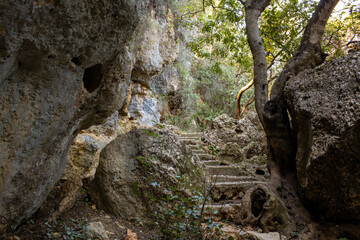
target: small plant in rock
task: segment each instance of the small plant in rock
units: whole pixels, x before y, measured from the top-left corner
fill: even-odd
[[[151,173],[152,167],[152,162],[155,160],[154,157],[136,157],[148,172],[148,176],[143,177],[149,188],[140,190],[140,183],[136,182],[134,188],[138,195],[141,195],[151,202],[150,206],[155,223],[159,232],[159,239],[176,239],[180,240],[191,239],[218,240],[227,239],[222,236],[222,225],[213,222],[211,217],[207,216],[210,210],[205,207],[208,201],[210,189],[207,189],[206,194],[200,192],[189,188],[190,184],[187,177],[180,175],[175,176],[176,181],[164,187],[161,195],[158,188],[162,187],[157,181],[155,174]]]
[[[159,230],[159,235],[160,239],[194,239],[215,240],[228,239],[222,237],[222,226],[212,221],[211,217],[206,217],[209,209],[206,209],[205,206],[208,200],[208,195],[205,195],[197,191],[188,192],[186,188],[187,184],[187,179],[182,176],[176,176],[178,182],[176,186],[168,186],[168,195],[156,201],[157,202],[156,209],[153,215],[156,222],[155,222]]]
[[[79,221],[74,219],[70,219],[72,220],[64,222],[59,222],[55,221],[51,223],[47,222],[44,223],[47,229],[47,234],[46,234],[48,239],[52,239],[73,240],[84,239],[88,240],[92,240],[92,238],[88,230],[88,228],[85,222],[86,221]],[[63,229],[60,232],[59,229]]]
[[[212,145],[209,145],[208,148],[211,153],[213,156],[217,156],[220,151],[221,150],[216,147]]]
[[[167,239],[186,240],[190,239],[213,240],[220,240],[227,239],[222,236],[222,225],[213,222],[206,206],[210,196],[211,188],[208,188],[202,193],[201,187],[197,186],[190,182],[190,177],[185,174],[178,174],[171,178],[167,179],[163,181],[159,171],[156,170],[158,160],[156,156],[153,155],[149,156],[139,156],[136,158],[143,167],[142,174],[144,181],[134,183],[134,189],[138,196],[147,200],[148,204],[148,208],[152,215],[155,224],[158,230],[158,238],[163,240]],[[157,138],[161,138],[158,134],[154,133],[147,129],[145,133],[150,136]],[[164,149],[164,146],[159,148]]]

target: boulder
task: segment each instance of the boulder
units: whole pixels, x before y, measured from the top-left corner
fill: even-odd
[[[86,130],[82,130],[75,139],[70,148],[68,155],[68,159],[65,170],[61,178],[62,182],[61,186],[60,195],[61,199],[57,210],[52,214],[51,219],[54,219],[62,213],[72,208],[75,203],[76,198],[79,194],[79,190],[83,186],[84,182],[90,182],[95,176],[96,169],[98,165],[101,150],[112,140],[116,137],[116,131],[118,115],[117,111],[110,116],[104,124],[93,126]]]
[[[68,159],[64,173],[62,177],[63,180],[69,180],[77,178],[84,179],[93,180],[97,166],[98,166],[100,153],[103,148],[111,141],[116,137],[116,129],[118,116],[118,112],[116,110],[103,124],[90,127],[89,129],[83,130],[79,133],[70,147],[68,155]]]
[[[297,135],[298,149],[296,157],[297,176],[305,201],[313,213],[320,213],[323,217],[337,221],[360,221],[360,215],[360,83],[360,51],[352,51],[347,55],[328,62],[316,69],[302,72],[288,82],[285,90],[287,102],[291,109],[291,115],[294,125],[294,129]]]
[[[153,45],[157,27],[148,31],[153,35],[142,34],[143,42],[152,58],[156,60],[153,65],[141,60],[142,48],[137,50],[132,46],[136,45],[134,34],[139,25],[147,25],[150,16],[160,16],[161,24],[171,26],[166,21],[171,12],[167,7],[167,1],[142,1],[138,0],[68,1],[19,1],[5,0],[0,2],[0,85],[2,90],[0,95],[0,221],[7,219],[6,224],[15,227],[24,219],[28,217],[38,209],[62,174],[66,164],[67,154],[70,146],[79,131],[93,125],[100,124],[115,111],[124,105],[133,74],[152,77],[174,59],[176,48],[172,47],[175,40],[175,35],[171,33],[173,29],[162,30],[171,32],[166,35],[174,40]],[[174,51],[156,58],[162,45],[171,44],[163,47]]]
[[[103,222],[92,222],[87,225],[87,226],[89,234],[92,238],[102,240],[108,240],[109,238],[104,226],[102,223]]]
[[[219,149],[221,149],[226,143],[230,142],[234,142],[243,147],[244,147],[252,142],[256,142],[260,145],[264,152],[266,152],[266,140],[265,133],[262,128],[259,120],[256,113],[252,111],[248,113],[245,117],[240,120],[235,119],[224,114],[214,119],[212,123],[204,132],[204,140],[209,144]]]
[[[151,217],[155,206],[161,204],[161,198],[172,194],[171,185],[181,192],[183,184],[179,181],[180,177],[186,180],[186,185],[191,189],[195,189],[200,190],[202,185],[202,172],[198,169],[197,164],[198,158],[184,144],[180,142],[177,136],[168,130],[152,128],[141,128],[134,129],[127,133],[119,135],[102,150],[100,157],[100,162],[93,182],[91,183],[89,191],[92,201],[96,203],[99,208],[127,220],[134,220],[141,219],[141,221],[147,223],[151,221]]]
[[[232,164],[239,163],[243,160],[244,160],[242,149],[236,142],[229,142],[225,144],[224,144],[222,148],[217,156],[217,159],[221,162],[227,164]]]
[[[266,150],[267,152],[266,138],[260,122],[255,112],[249,112],[245,117],[239,120],[229,117],[226,113],[214,119],[212,123],[204,132],[203,141],[209,145],[218,152],[216,159],[217,160],[227,165],[235,165],[241,168],[244,175],[253,176],[262,180],[262,176],[269,177],[266,162]]]

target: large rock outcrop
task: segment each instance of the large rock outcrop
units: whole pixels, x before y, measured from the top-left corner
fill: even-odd
[[[112,140],[116,137],[117,124],[118,118],[118,112],[116,111],[110,116],[104,124],[92,126],[88,129],[80,131],[79,133],[70,147],[68,155],[68,159],[65,170],[61,178],[62,182],[61,186],[60,195],[61,200],[55,212],[52,214],[51,219],[55,219],[62,213],[70,209],[74,206],[77,197],[83,184],[93,180],[95,176],[96,169],[99,163],[100,153],[103,148]]]
[[[305,71],[290,80],[286,87],[286,97],[291,110],[295,130],[297,134],[298,149],[296,157],[297,174],[300,185],[309,207],[314,211],[322,214],[325,218],[337,221],[360,221],[360,70],[360,51],[354,51],[345,56],[327,63],[317,69]]]
[[[266,137],[256,113],[254,111],[248,113],[245,117],[239,120],[229,117],[226,113],[214,119],[211,125],[205,130],[203,140],[209,145],[213,147],[210,149],[217,153],[216,159],[227,165],[237,165],[242,169],[244,174],[257,176],[258,175],[264,175],[269,176],[268,174],[266,162]]]
[[[172,61],[172,56],[167,60],[155,62],[154,67],[133,62],[137,53],[130,43],[136,39],[134,32],[141,24],[140,19],[155,15],[163,22],[167,22],[169,12],[165,1],[142,1],[138,0],[128,1],[121,0],[117,1],[104,0],[100,1],[69,1],[65,0],[55,1],[42,1],[38,0],[20,1],[5,0],[0,2],[0,86],[2,90],[0,96],[0,219],[13,227],[36,211],[61,175],[65,167],[68,149],[74,138],[80,130],[102,122],[116,110],[121,108],[126,101],[132,73],[152,76],[159,73],[168,62]],[[153,51],[154,59],[157,52]]]
[[[128,220],[134,220],[139,218],[146,222],[151,218],[155,205],[161,204],[162,198],[171,195],[172,187],[175,187],[177,191],[183,190],[179,181],[179,177],[186,179],[185,183],[188,189],[194,189],[201,190],[203,176],[197,165],[198,158],[192,152],[189,148],[179,141],[178,136],[168,130],[152,128],[141,128],[134,129],[127,133],[119,135],[102,150],[100,157],[100,163],[96,173],[94,181],[92,182],[89,190],[92,200],[102,209]]]
[[[127,108],[130,118],[136,123],[142,125],[148,125],[153,126],[156,122],[160,122],[160,113],[162,105],[156,94],[164,94],[170,86],[172,79],[168,77],[159,77],[163,75],[167,76],[169,74],[162,74],[159,76],[170,63],[174,62],[178,55],[179,47],[176,37],[176,29],[173,22],[174,18],[171,11],[168,11],[163,7],[159,9],[151,10],[149,14],[143,18],[137,30],[133,41],[130,48],[133,53],[133,66],[131,79],[133,83],[131,94]],[[171,66],[169,70],[165,70],[165,73],[171,72]]]

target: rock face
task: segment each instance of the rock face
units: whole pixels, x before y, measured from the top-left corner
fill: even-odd
[[[265,135],[257,116],[256,112],[249,112],[243,119],[239,120],[229,117],[226,113],[214,119],[213,123],[211,124],[209,128],[205,130],[204,135],[205,141],[217,148],[220,149],[227,143],[234,142],[244,147],[254,141],[258,141],[262,148],[266,148]]]
[[[133,67],[131,79],[133,83],[130,100],[127,109],[131,119],[135,120],[136,124],[154,126],[156,122],[160,122],[160,117],[161,103],[155,95],[158,94],[164,94],[173,87],[172,78],[168,78],[172,74],[171,67],[163,73],[164,69],[177,58],[179,45],[176,40],[175,34],[176,34],[173,21],[174,18],[171,11],[167,11],[166,7],[160,5],[160,9],[150,9],[149,14],[143,18],[140,24],[136,30],[135,38],[130,47],[133,53]],[[162,74],[158,76],[161,72]]]
[[[305,71],[290,80],[286,88],[286,97],[291,108],[291,115],[294,121],[294,127],[297,134],[298,148],[296,159],[298,179],[305,198],[312,210],[322,213],[324,217],[338,221],[360,221],[360,70],[360,52],[356,51],[327,63],[318,69],[311,71]]]
[[[264,175],[268,176],[266,162],[266,137],[256,113],[254,112],[249,112],[243,119],[239,120],[232,118],[225,114],[222,115],[214,119],[213,123],[205,130],[203,139],[208,144],[219,150],[216,158],[217,160],[227,165],[236,165],[242,168],[243,174],[252,175]]]
[[[100,208],[128,220],[134,220],[139,217],[142,221],[146,221],[151,215],[152,208],[156,203],[148,205],[152,198],[160,199],[163,196],[168,195],[170,190],[169,186],[178,186],[178,176],[183,176],[187,178],[191,188],[200,188],[201,184],[202,174],[195,165],[197,160],[190,150],[178,140],[178,137],[170,131],[149,128],[147,129],[134,129],[125,134],[118,135],[117,138],[107,145],[101,153],[99,166],[94,180],[91,184],[89,192],[92,199]]]
[[[98,165],[101,151],[108,143],[116,137],[116,131],[118,116],[118,111],[111,115],[104,124],[93,126],[88,129],[83,130],[79,133],[70,147],[68,155],[68,159],[64,173],[61,178],[63,182],[61,185],[61,192],[60,196],[61,200],[58,208],[52,215],[52,219],[54,219],[60,214],[72,208],[75,203],[77,197],[80,189],[83,185],[83,183],[93,180],[95,176],[96,169]]]
[[[139,57],[135,65],[134,60],[142,51],[140,47],[136,52],[130,43],[135,39],[134,32],[141,24],[140,19],[166,14],[160,18],[164,25],[170,12],[166,6],[166,1],[142,1],[138,0],[128,1],[123,0],[117,1],[69,1],[65,0],[55,1],[17,1],[5,0],[0,2],[0,86],[2,90],[0,96],[0,219],[8,219],[7,223],[14,227],[37,210],[61,175],[65,167],[67,153],[70,145],[79,131],[92,125],[101,123],[116,110],[121,108],[125,101],[131,81],[131,74],[151,76],[158,74],[165,65],[173,59],[173,53],[166,54],[161,57],[156,57],[162,46],[153,44],[152,37],[147,38],[145,34],[143,44],[151,44],[148,48],[153,60],[153,65]]]
[[[130,119],[135,120],[135,124],[136,123],[140,125],[145,125],[152,126],[160,122],[160,116],[161,102],[157,98],[153,92],[145,87],[138,84],[133,84],[132,95],[127,109],[130,115]]]
[[[87,179],[91,180],[94,178],[96,169],[98,165],[101,150],[111,141],[116,137],[116,128],[118,116],[118,112],[116,111],[110,116],[104,124],[93,126],[88,129],[81,131],[77,136],[74,141],[69,150],[67,163],[65,171],[61,179],[70,180],[74,178]]]

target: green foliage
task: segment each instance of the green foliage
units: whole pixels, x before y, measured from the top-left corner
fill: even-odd
[[[180,93],[183,99],[184,105],[182,111],[178,113],[176,117],[168,117],[168,122],[176,124],[186,131],[196,122],[200,128],[204,128],[217,116],[224,113],[234,116],[236,93],[253,78],[253,62],[251,53],[247,42],[244,7],[239,0],[188,0],[183,4],[178,0],[173,0],[172,5],[177,12],[181,23],[190,32],[187,45],[197,58],[192,70],[187,72],[179,65],[184,81]],[[260,32],[263,40],[268,63],[269,75],[269,80],[276,79],[285,64],[297,50],[306,26],[319,1],[311,0],[272,0],[270,4],[262,14],[259,23]],[[323,49],[333,57],[345,54],[353,42],[360,40],[360,0],[351,0],[343,4],[343,8],[337,11],[327,25]],[[253,89],[249,89],[242,97],[242,103],[247,102],[253,95]]]
[[[183,102],[181,110],[172,116],[166,116],[163,121],[177,126],[185,130],[189,130],[194,122],[196,122],[197,127],[201,130],[205,128],[218,116],[225,113],[232,116],[235,116],[235,101],[238,89],[237,90],[237,85],[244,84],[247,79],[244,77],[237,77],[233,67],[216,61],[203,60],[196,63],[194,62],[190,71],[186,72],[180,65],[178,66],[182,73],[184,79],[181,86],[181,90],[178,92]],[[253,93],[253,88],[244,94],[243,101],[248,101],[251,97]]]
[[[296,50],[299,44],[306,25],[317,5],[317,1],[311,0],[303,0],[305,1],[293,0],[288,1],[282,0],[274,0],[269,7],[266,8],[262,15],[262,21],[260,21],[260,30],[262,35],[269,64],[276,63],[274,67],[282,68],[283,64],[290,59],[293,54]]]
[[[181,240],[190,239],[219,240],[228,238],[222,237],[222,228],[223,226],[216,223],[213,223],[211,217],[205,217],[205,215],[209,210],[204,208],[208,199],[202,193],[186,188],[189,184],[187,178],[183,176],[176,176],[177,180],[176,185],[170,185],[166,186],[168,194],[160,198],[153,198],[149,199],[155,204],[155,207],[153,215],[155,223],[159,231],[159,239],[177,239]],[[151,184],[156,188],[156,184]]]
[[[212,222],[211,217],[204,217],[208,210],[204,208],[207,202],[209,194],[204,194],[200,192],[201,187],[198,186],[194,187],[188,175],[178,173],[173,180],[172,178],[159,182],[158,176],[159,172],[154,169],[153,163],[159,160],[154,156],[147,157],[138,155],[137,160],[144,166],[143,179],[143,183],[135,182],[133,187],[138,196],[144,198],[151,203],[148,206],[158,230],[159,239],[195,239],[214,240],[223,239],[221,228],[223,227]],[[146,134],[153,137],[159,137],[157,134],[147,130]]]
[[[221,150],[215,147],[216,146],[208,145],[208,148],[209,150],[213,156],[217,156],[217,155],[220,151]]]
[[[200,58],[212,59],[220,62],[229,64],[239,70],[242,75],[248,75],[248,82],[252,77],[252,59],[250,50],[247,41],[245,26],[245,17],[244,8],[240,1],[232,0],[227,0],[215,1],[211,0],[199,1],[204,3],[203,11],[199,11],[196,16],[192,15],[186,15],[188,18],[184,22],[184,26],[196,29],[197,33],[188,45],[195,54]],[[292,55],[295,51],[300,41],[304,29],[317,3],[313,0],[298,1],[300,0],[273,0],[268,8],[263,12],[259,27],[262,35],[269,63],[277,69],[283,65]]]
[[[341,4],[340,9],[330,19],[327,24],[326,30],[324,38],[324,43],[323,50],[329,54],[330,54],[330,57],[337,57],[346,54],[348,49],[352,47],[356,42],[360,41],[360,0],[353,0],[348,2],[345,4]]]
[[[188,44],[189,47],[196,56],[201,59],[207,59],[227,65],[232,66],[240,76],[246,79],[245,81],[237,81],[236,85],[238,89],[243,86],[253,78],[252,71],[253,67],[253,63],[246,35],[244,6],[237,0],[195,0],[191,3],[191,7],[182,11],[183,15],[182,21],[184,26],[196,33]],[[271,79],[276,77],[282,69],[284,65],[295,52],[299,44],[306,26],[319,1],[311,0],[272,0],[270,4],[262,14],[259,23],[260,30],[266,52]],[[352,0],[343,5],[343,9],[339,10],[328,24],[326,30],[324,50],[335,57],[345,53],[346,46],[351,42],[360,41],[360,4],[360,0]]]

